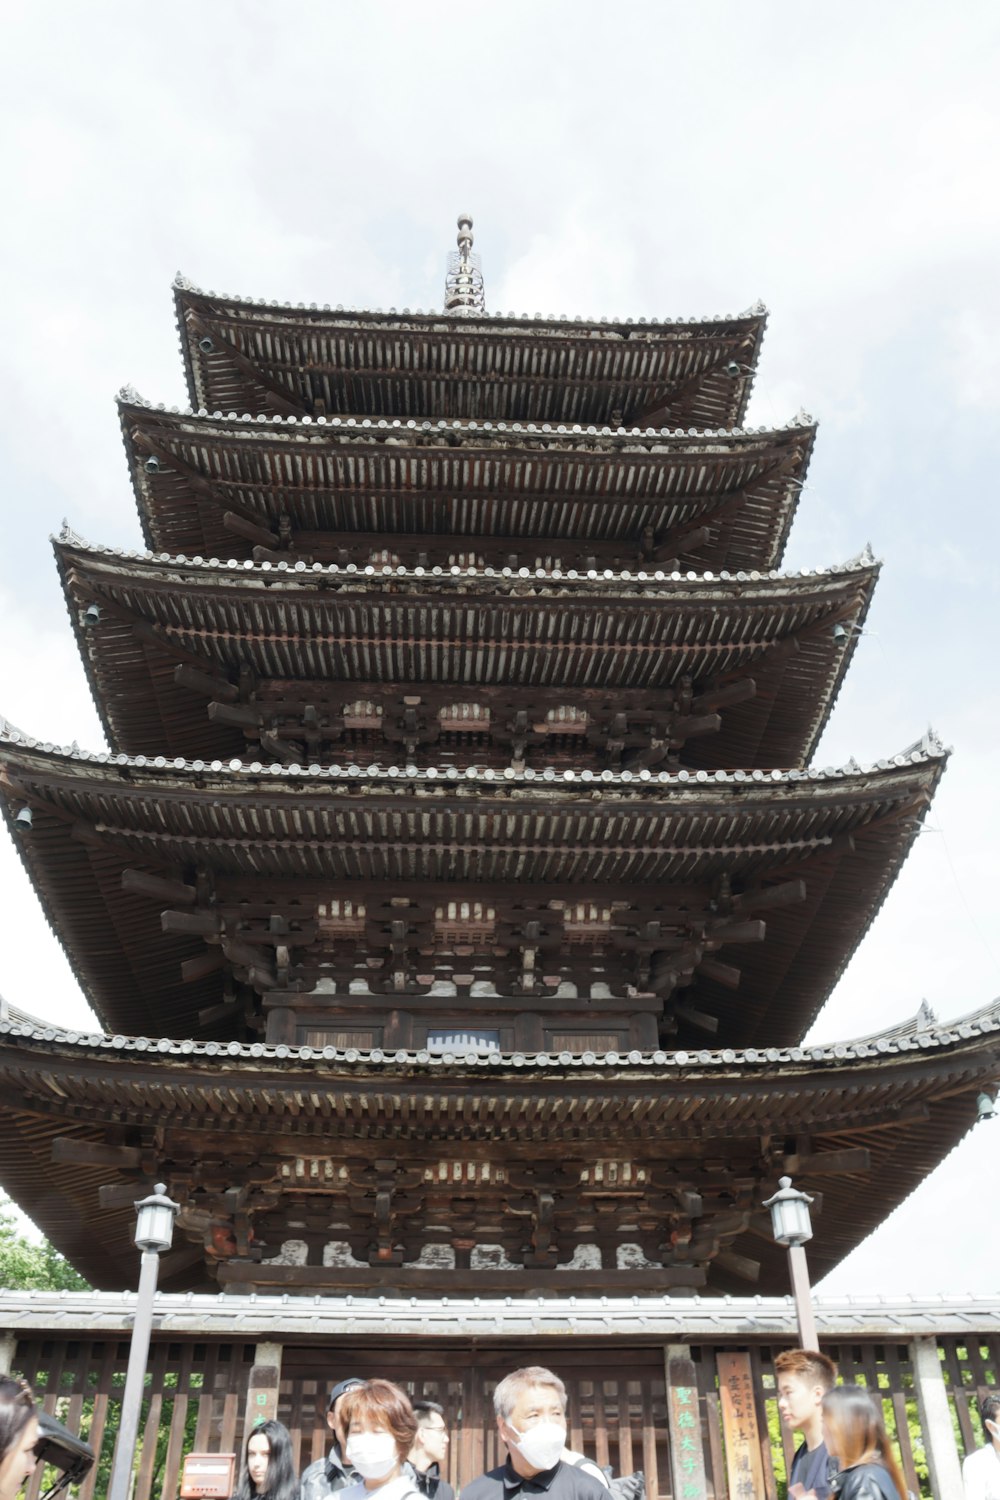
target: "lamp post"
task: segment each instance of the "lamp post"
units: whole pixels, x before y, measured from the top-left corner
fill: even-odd
[[[116,1445],[108,1492],[108,1500],[128,1500],[146,1372],[160,1254],[169,1249],[172,1242],[174,1220],[181,1206],[166,1196],[166,1185],[158,1182],[150,1196],[135,1203],[137,1221],[134,1242],[142,1252],[135,1314]]]
[[[813,1236],[808,1206],[814,1201],[812,1197],[792,1187],[790,1177],[784,1176],[779,1179],[779,1191],[762,1205],[771,1211],[773,1233],[776,1242],[787,1247],[791,1282],[798,1324],[800,1347],[816,1351],[818,1344],[804,1244]]]

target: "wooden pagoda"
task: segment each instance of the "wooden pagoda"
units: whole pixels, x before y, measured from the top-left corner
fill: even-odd
[[[828,1215],[817,1268],[834,1264],[922,1179],[976,1117],[976,1094],[1000,1075],[1000,1019],[990,1011],[949,1030],[924,1019],[883,1037],[817,1050],[798,1046],[865,932],[914,841],[946,759],[933,737],[875,766],[809,769],[868,609],[879,569],[869,552],[826,571],[779,571],[815,434],[807,416],[771,432],[742,425],[765,323],[764,309],[704,322],[574,322],[487,316],[465,221],[442,313],[364,313],[233,300],[177,282],[175,294],[192,410],[167,411],[123,390],[120,419],[147,552],[113,553],[64,531],[54,544],[63,590],[110,749],[94,754],[40,744],[8,724],[0,734],[1,799],[29,875],[106,1035],[87,1038],[15,1016],[0,1017],[4,1182],[55,1242],[100,1286],[131,1276],[131,1201],[154,1179],[168,1182],[186,1239],[163,1268],[165,1284],[295,1290],[784,1290],[784,1269],[759,1206],[783,1170],[822,1193]]]

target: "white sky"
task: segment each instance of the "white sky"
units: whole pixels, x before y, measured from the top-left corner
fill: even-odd
[[[65,518],[92,542],[141,545],[112,399],[127,380],[151,400],[186,404],[169,283],[179,267],[202,286],[247,295],[361,306],[438,307],[458,211],[472,212],[491,310],[646,317],[739,312],[761,296],[772,309],[751,421],[770,425],[805,407],[821,420],[819,440],[786,565],[833,565],[870,543],[886,564],[868,628],[816,763],[866,762],[897,752],[933,724],[956,751],[928,824],[876,924],[813,1032],[822,1041],[862,1034],[912,1015],[925,997],[944,1020],[977,1008],[1000,993],[1000,935],[993,877],[997,841],[997,413],[1000,400],[1000,6],[982,0],[951,7],[905,0],[594,4],[591,0],[505,0],[476,6],[301,0],[297,3],[0,3],[1,273],[6,306],[0,350],[3,540],[0,567],[0,712],[37,736],[94,747],[102,742],[58,588],[47,537]],[[824,1292],[996,1292],[992,1201],[1000,1122],[980,1127],[886,1225],[825,1280]],[[87,1010],[10,847],[0,845],[7,939],[0,951],[0,991],[13,1003],[67,1025],[85,1022]]]

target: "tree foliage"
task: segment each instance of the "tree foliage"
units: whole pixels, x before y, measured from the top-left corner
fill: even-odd
[[[20,1232],[12,1202],[6,1195],[0,1194],[0,1288],[11,1290],[89,1290],[89,1284],[47,1240],[35,1241]]]

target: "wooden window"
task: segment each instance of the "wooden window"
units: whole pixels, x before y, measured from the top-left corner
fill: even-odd
[[[353,1047],[365,1050],[381,1045],[381,1028],[357,1029],[352,1030],[327,1028],[320,1029],[309,1027],[301,1029],[298,1044],[319,1048],[331,1046],[341,1049]]]

